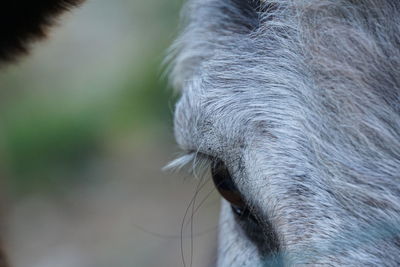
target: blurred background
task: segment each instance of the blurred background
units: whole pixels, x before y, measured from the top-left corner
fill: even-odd
[[[183,266],[183,257],[187,266],[211,266],[215,260],[219,200],[209,181],[196,179],[185,173],[162,172],[161,168],[180,154],[173,139],[172,114],[176,98],[163,74],[162,62],[166,55],[166,50],[178,32],[179,13],[182,0],[88,0],[82,7],[62,17],[58,26],[53,29],[47,41],[34,44],[32,54],[19,62],[2,70],[0,75],[0,174],[1,236],[14,267],[82,267]],[[201,182],[207,183],[197,196],[195,203],[191,202]]]

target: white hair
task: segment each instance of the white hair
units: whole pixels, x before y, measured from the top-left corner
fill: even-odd
[[[191,153],[195,151],[223,160],[228,167],[239,189],[263,218],[265,226],[259,236],[271,231],[276,238],[256,244],[236,226],[230,210],[224,205],[221,220],[228,221],[220,230],[218,264],[224,266],[309,265],[350,266],[400,266],[400,260],[400,37],[400,0],[275,0],[267,1],[245,0],[190,0],[184,10],[184,29],[174,45],[173,84],[183,93],[175,111],[175,136],[182,149]]]

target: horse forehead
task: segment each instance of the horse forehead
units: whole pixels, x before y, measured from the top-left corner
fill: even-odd
[[[175,116],[175,134],[178,142],[183,148],[191,150],[204,149],[213,149],[218,144],[226,143],[228,139],[237,139],[237,132],[243,128],[238,125],[238,118],[240,111],[240,101],[238,101],[227,92],[223,92],[214,88],[213,90],[205,88],[201,85],[191,85],[184,91],[176,109]],[[233,107],[235,107],[236,112],[233,111]],[[233,125],[234,121],[236,125]]]
[[[266,90],[268,83],[260,79],[254,78],[254,73],[248,73],[227,75],[226,71],[216,69],[208,69],[208,74],[193,78],[183,90],[182,96],[177,105],[175,113],[175,135],[178,143],[183,149],[190,150],[199,150],[206,153],[212,153],[218,155],[221,153],[225,154],[231,150],[234,153],[252,139],[260,136],[264,137],[271,127],[270,120],[273,113],[273,106],[279,105],[276,100],[271,99],[270,90]]]

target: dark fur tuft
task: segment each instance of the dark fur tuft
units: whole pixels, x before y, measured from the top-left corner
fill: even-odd
[[[47,29],[54,23],[56,16],[69,9],[83,2],[83,0],[42,0],[38,1],[26,0],[8,0],[0,5],[0,64],[4,62],[9,62],[15,60],[18,55],[27,54],[29,47],[29,43],[33,41],[45,38]]]

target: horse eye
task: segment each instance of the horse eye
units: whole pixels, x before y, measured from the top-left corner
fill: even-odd
[[[225,164],[221,160],[217,160],[211,167],[211,171],[214,184],[221,196],[231,204],[234,212],[239,215],[243,215],[247,208],[245,201],[243,199],[241,194],[234,183],[230,174]]]

